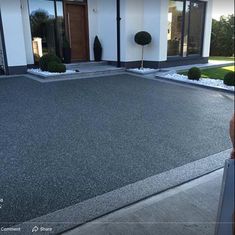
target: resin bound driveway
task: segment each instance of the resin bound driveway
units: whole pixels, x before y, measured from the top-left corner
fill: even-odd
[[[0,185],[0,198],[4,199],[3,207],[0,212],[0,221],[19,223],[72,205],[168,170],[222,151],[231,148],[228,136],[228,123],[233,111],[233,96],[222,92],[188,86],[184,86],[146,79],[128,75],[116,75],[107,77],[46,83],[40,83],[25,77],[0,79]]]

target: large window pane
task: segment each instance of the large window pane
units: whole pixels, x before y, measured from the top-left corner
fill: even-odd
[[[183,1],[171,1],[169,2],[168,21],[168,56],[172,56],[181,55],[182,35],[183,14],[183,12],[184,5]]]
[[[33,43],[33,48],[34,54],[37,57],[47,53],[56,53],[55,32],[55,18],[54,3],[53,1],[43,0],[29,0],[30,16],[31,28]]]
[[[33,52],[37,61],[40,57],[45,54],[50,53],[56,54],[62,58],[63,56],[62,52],[64,33],[65,35],[64,29],[63,4],[63,0],[29,0],[30,18],[31,28],[33,43]]]
[[[188,50],[188,54],[201,54],[202,42],[203,29],[204,19],[204,8],[205,4],[201,2],[193,2],[191,3],[190,12],[189,31]]]
[[[189,55],[200,55],[202,50],[202,39],[204,27],[205,2],[193,0],[192,1],[188,0],[169,0],[168,23],[168,56],[181,56],[185,57]]]

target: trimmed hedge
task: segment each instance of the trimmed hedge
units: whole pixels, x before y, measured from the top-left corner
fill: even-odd
[[[188,79],[193,80],[199,80],[201,77],[201,70],[197,67],[193,67],[189,69],[188,74]]]
[[[66,68],[64,64],[56,62],[57,61],[52,61],[48,63],[48,71],[54,73],[64,73],[66,70]]]
[[[224,84],[230,86],[235,86],[235,72],[231,72],[233,71],[229,72],[224,76]]]
[[[48,71],[48,66],[49,62],[56,62],[60,64],[62,63],[61,59],[55,55],[53,54],[47,54],[45,55],[44,55],[40,58],[39,63],[39,68],[43,71]]]

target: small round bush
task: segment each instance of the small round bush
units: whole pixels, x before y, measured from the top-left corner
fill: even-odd
[[[52,61],[48,63],[48,71],[54,73],[64,73],[66,70],[66,68],[64,64],[56,62],[57,61]]]
[[[137,44],[144,46],[148,44],[152,41],[152,37],[151,36],[148,32],[144,31],[141,31],[137,33],[136,34],[134,39]]]
[[[61,63],[62,62],[60,58],[53,54],[45,54],[47,55],[43,55],[40,59],[39,62],[39,66],[42,71],[48,71],[48,66],[49,62],[53,61],[59,63]]]
[[[193,80],[199,80],[201,76],[201,70],[200,69],[196,67],[193,67],[189,69],[188,74],[188,79]]]
[[[235,86],[235,72],[231,72],[233,71],[229,72],[224,76],[224,84],[230,86]]]

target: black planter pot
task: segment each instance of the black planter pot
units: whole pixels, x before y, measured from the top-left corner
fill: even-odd
[[[0,75],[5,75],[5,72],[2,66],[0,66]]]
[[[97,36],[96,35],[94,42],[94,49],[93,47],[94,51],[94,57],[95,61],[101,61],[102,55],[102,47],[100,42]]]
[[[71,63],[71,48],[63,48],[63,51],[64,63],[68,64]]]

